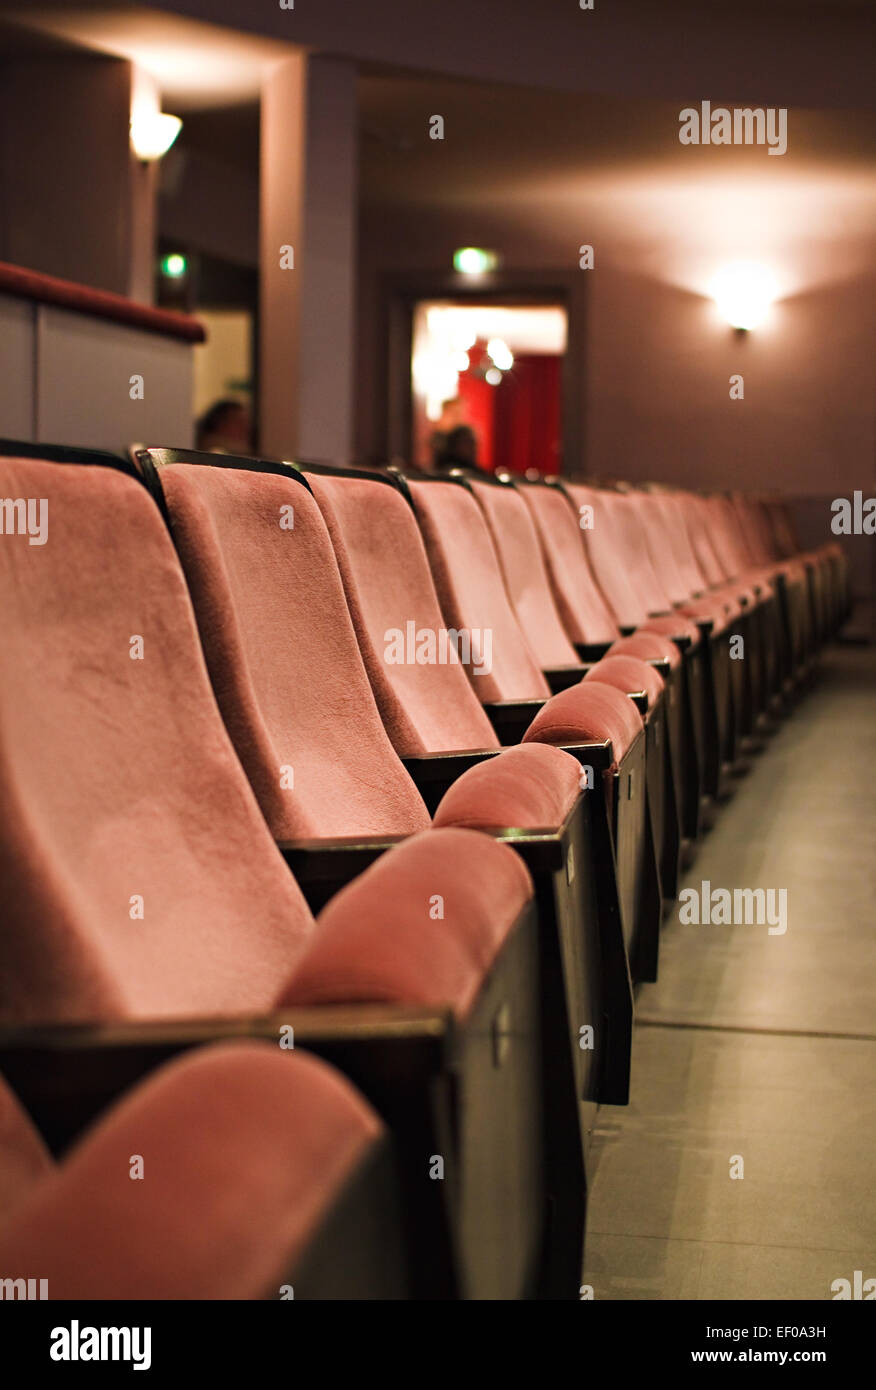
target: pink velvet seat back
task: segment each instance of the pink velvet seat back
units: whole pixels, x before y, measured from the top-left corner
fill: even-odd
[[[741,533],[749,542],[748,548],[754,565],[771,566],[777,558],[773,536],[764,507],[758,500],[735,491],[730,500],[740,522]]]
[[[313,920],[271,837],[224,728],[211,689],[179,560],[155,505],[139,483],[111,469],[30,460],[0,459],[0,495],[47,501],[47,543],[32,547],[25,536],[5,535],[0,544],[0,863],[4,921],[0,941],[0,1018],[6,1021],[88,1021],[250,1013],[268,1008],[310,939]]]
[[[410,834],[429,824],[428,813],[383,727],[360,653],[328,531],[314,497],[298,482],[273,473],[176,463],[160,470],[176,543],[192,596],[211,679],[227,726],[272,832],[278,840]]]
[[[781,558],[789,558],[800,553],[801,547],[795,531],[789,505],[780,499],[768,499],[764,504],[774,539],[774,554]]]
[[[610,642],[619,636],[619,629],[591,571],[585,551],[579,516],[568,496],[559,487],[536,485],[521,489],[521,495],[531,514],[537,530],[555,601],[566,632],[573,643],[583,645],[598,645]]]
[[[467,489],[451,481],[410,482],[409,486],[445,621],[450,627],[489,632],[492,646],[491,672],[473,676],[474,690],[482,702],[547,698],[551,692],[514,612],[504,583],[499,560],[487,522],[475,498]]]
[[[702,568],[690,540],[685,512],[682,501],[682,494],[675,492],[662,492],[655,495],[655,500],[664,520],[665,536],[673,551],[676,564],[681,572],[689,596],[706,591],[709,587],[709,581]]]
[[[659,585],[653,575],[643,537],[638,536],[634,518],[631,530],[629,515],[625,512],[621,495],[576,484],[570,484],[569,491],[578,507],[586,506],[592,509],[592,527],[582,531],[588,556],[596,579],[610,606],[620,627],[633,627],[644,621],[649,614],[670,606],[669,600],[660,593]]]
[[[701,511],[709,530],[710,537],[721,567],[727,580],[734,579],[743,574],[751,568],[751,561],[741,544],[737,531],[738,524],[732,508],[728,503],[725,507],[724,499],[715,496],[701,499]]]
[[[722,587],[729,577],[720,559],[712,534],[706,500],[693,494],[681,494],[680,503],[685,521],[687,537],[707,584],[711,587]]]
[[[417,633],[437,633],[445,627],[419,528],[409,504],[395,487],[366,478],[312,474],[308,478],[330,534],[359,645],[385,727],[398,754],[402,757],[498,747],[496,736],[461,663],[417,662]],[[392,660],[390,641],[398,632],[404,636],[405,661]]]
[[[617,543],[635,579],[642,601],[651,613],[672,611],[674,600],[671,592],[673,567],[663,540],[661,519],[653,517],[649,511],[643,511],[640,505],[643,494],[631,492],[606,494]],[[647,497],[643,505],[647,508]]]
[[[640,491],[628,493],[624,500],[634,513],[639,523],[641,541],[646,547],[654,570],[666,596],[673,606],[683,604],[691,598],[692,588],[685,573],[684,566],[677,557],[677,541],[673,534],[675,527],[656,495]]]
[[[534,522],[520,494],[513,487],[473,481],[472,488],[486,518],[499,556],[505,584],[517,617],[538,663],[543,670],[577,664],[578,657],[562,624],[553,594]]]

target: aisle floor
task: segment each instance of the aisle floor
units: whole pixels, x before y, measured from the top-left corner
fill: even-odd
[[[876,648],[838,647],[825,654],[817,684],[768,742],[705,838],[682,887],[787,888],[787,931],[769,936],[766,926],[681,925],[676,907],[663,927],[659,983],[642,987],[638,995],[631,1105],[601,1111],[596,1135],[584,1278],[599,1299],[830,1299],[835,1279],[876,1278],[876,1202],[873,1188],[876,1118]]]

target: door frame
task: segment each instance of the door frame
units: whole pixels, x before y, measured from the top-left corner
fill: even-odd
[[[515,306],[548,305],[564,308],[567,319],[567,345],[562,367],[562,440],[561,470],[566,477],[586,474],[584,451],[586,414],[587,291],[586,278],[581,272],[542,272],[510,269],[497,271],[474,278],[454,272],[419,271],[385,273],[381,278],[378,340],[385,345],[384,373],[378,387],[381,396],[380,421],[381,448],[385,461],[408,462],[413,435],[411,366],[415,304],[428,299]]]

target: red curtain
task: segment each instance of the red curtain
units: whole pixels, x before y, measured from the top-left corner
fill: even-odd
[[[561,457],[561,357],[546,355],[523,355],[515,358],[513,367],[495,387],[471,370],[460,375],[458,391],[463,405],[462,418],[476,432],[478,465],[491,471],[498,469],[521,473],[531,468],[543,473],[559,473]],[[473,364],[482,363],[486,345],[479,342],[470,354]]]
[[[484,379],[469,371],[461,374],[459,380],[458,393],[463,406],[463,419],[474,431],[477,441],[477,460],[480,467],[493,471],[496,465],[494,445],[495,414],[497,389],[487,383]]]
[[[512,472],[523,473],[529,468],[551,474],[559,472],[561,456],[561,358],[556,356],[531,355],[516,357],[512,368],[493,391],[493,466]]]

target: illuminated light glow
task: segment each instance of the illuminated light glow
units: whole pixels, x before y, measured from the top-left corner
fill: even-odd
[[[710,291],[720,313],[733,327],[746,330],[759,326],[765,319],[778,293],[777,282],[772,272],[764,266],[753,262],[734,262],[722,268],[714,277],[710,286]]]
[[[470,365],[470,359],[467,351],[461,351],[454,354],[453,362],[455,369],[460,373],[467,371]]]
[[[161,265],[161,270],[164,275],[171,278],[180,278],[186,274],[188,269],[188,265],[186,257],[180,253],[172,253],[162,258]]]
[[[182,127],[182,121],[179,117],[157,111],[148,111],[143,109],[138,111],[132,116],[130,124],[130,135],[131,145],[137,158],[145,162],[153,162],[163,157],[175,141]]]
[[[456,322],[451,330],[451,342],[454,349],[461,353],[467,354],[470,349],[475,346],[477,339],[476,333],[468,328]]]
[[[412,373],[415,391],[424,398],[427,418],[431,421],[436,421],[440,418],[444,402],[455,397],[458,390],[458,372],[451,357],[435,348],[425,350],[417,354],[412,363]]]
[[[496,367],[490,367],[485,374],[485,379],[487,383],[493,386],[500,384],[503,378],[503,373]]]
[[[468,275],[479,275],[495,269],[498,259],[495,253],[482,248],[470,247],[464,247],[456,250],[453,256],[453,265],[458,272]]]
[[[496,367],[503,371],[511,370],[514,360],[513,355],[505,342],[499,338],[493,338],[488,341],[487,351]]]

